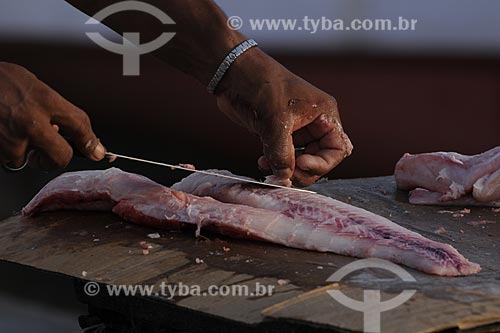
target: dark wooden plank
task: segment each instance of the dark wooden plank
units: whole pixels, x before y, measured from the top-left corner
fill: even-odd
[[[158,231],[126,223],[111,214],[81,212],[57,212],[29,219],[16,216],[0,223],[0,259],[103,284],[158,284],[164,281],[170,284],[200,285],[204,290],[208,285],[261,284],[275,286],[276,292],[270,297],[178,297],[171,299],[153,297],[151,301],[162,303],[181,310],[252,326],[298,322],[304,327],[317,327],[358,331],[362,330],[362,314],[339,305],[325,292],[324,288],[338,288],[348,294],[361,299],[363,289],[380,289],[385,297],[390,297],[409,286],[386,272],[364,270],[350,275],[338,285],[330,286],[326,279],[339,268],[356,259],[333,254],[296,250],[270,244],[225,238],[217,235],[205,234],[206,240],[196,240],[193,234],[160,231],[161,239],[148,239],[147,234]],[[500,215],[487,208],[473,208],[471,213],[460,218],[438,212],[448,208],[412,206],[406,203],[406,195],[396,191],[392,177],[370,179],[335,181],[314,185],[314,190],[367,209],[389,218],[432,239],[452,244],[471,260],[482,265],[484,271],[474,276],[455,278],[439,278],[406,268],[418,281],[410,287],[419,291],[408,303],[381,315],[383,332],[400,332],[403,326],[406,332],[431,332],[451,328],[468,329],[500,321],[500,251]],[[154,245],[149,255],[143,255],[139,242],[144,240]],[[493,223],[483,225],[471,225],[467,223],[486,220]],[[288,279],[290,284],[279,286],[278,279]],[[437,234],[433,231],[441,227],[447,231],[443,234]],[[231,248],[229,252],[224,252],[223,247]],[[205,262],[196,263],[197,257]]]

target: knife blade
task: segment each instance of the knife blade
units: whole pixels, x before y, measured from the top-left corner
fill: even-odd
[[[181,170],[194,173],[198,173],[207,175],[234,180],[242,182],[255,184],[268,187],[278,188],[296,191],[306,193],[311,193],[316,194],[316,192],[308,190],[289,187],[261,182],[251,179],[243,178],[235,176],[221,174],[214,172],[203,170],[197,170],[186,167],[181,165],[177,165],[160,162],[153,161],[135,157],[119,154],[109,152],[105,155],[110,161],[114,161],[118,158],[143,163],[174,169]]]

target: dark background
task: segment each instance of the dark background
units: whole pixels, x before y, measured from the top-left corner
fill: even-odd
[[[500,72],[498,45],[493,45],[491,35],[498,30],[491,19],[492,11],[487,1],[456,1],[456,7],[434,8],[434,2],[424,1],[414,12],[421,21],[422,37],[417,38],[410,33],[382,40],[378,34],[352,35],[343,39],[337,35],[306,36],[289,32],[276,32],[272,37],[256,34],[261,46],[291,70],[337,98],[344,126],[355,146],[354,154],[331,173],[329,178],[372,177],[392,174],[395,163],[405,152],[456,151],[467,154],[480,153],[499,144],[500,104],[499,98]],[[62,7],[59,0],[46,1],[44,6],[54,5],[53,9],[33,8],[34,2],[29,0],[14,2],[0,0],[0,61],[13,62],[26,67],[69,100],[87,112],[92,120],[95,131],[110,151],[170,163],[194,163],[199,169],[213,168],[228,169],[237,174],[260,177],[255,161],[261,154],[261,147],[257,138],[233,124],[218,111],[214,100],[199,83],[151,57],[142,57],[141,77],[122,77],[122,57],[96,47],[81,34],[72,30],[60,39],[57,34],[65,34],[64,28],[52,27],[50,12]],[[86,311],[74,300],[71,282],[10,264],[0,264],[0,331],[66,332],[76,330],[76,315]],[[17,174],[0,173],[0,220],[18,212],[43,185],[58,174],[27,170]],[[168,185],[186,175],[182,172],[118,160],[115,165],[128,171],[140,173]],[[341,16],[345,11],[321,11],[325,1],[294,1],[289,4],[295,13],[313,12]],[[67,170],[108,168],[107,162],[94,163],[75,158]],[[227,5],[232,14],[246,13],[250,3],[234,1]],[[23,16],[25,12],[32,14],[20,26],[9,23],[10,12]],[[389,13],[410,11],[398,2],[385,1]],[[356,13],[371,6],[360,1],[343,1]],[[269,8],[252,9],[260,13],[282,13],[282,8],[269,1]],[[51,26],[49,37],[40,38],[38,29]],[[451,26],[449,36],[437,28]],[[478,26],[466,21],[476,16]],[[43,11],[44,18],[35,15],[37,11]],[[64,12],[56,16],[63,19],[68,15]],[[334,10],[339,2],[329,2]]]

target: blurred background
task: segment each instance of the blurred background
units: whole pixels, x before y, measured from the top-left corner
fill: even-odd
[[[217,0],[227,14],[240,16],[244,21],[243,32],[258,41],[261,47],[294,72],[337,98],[344,126],[355,146],[354,154],[330,174],[330,179],[390,175],[401,154],[443,150],[475,155],[499,144],[500,104],[499,96],[500,76],[500,2],[492,0],[403,0],[271,0]],[[261,152],[260,143],[254,136],[232,124],[218,111],[214,100],[199,83],[151,57],[142,56],[141,77],[122,77],[122,57],[99,48],[84,35],[89,28],[84,24],[88,17],[61,0],[0,0],[0,61],[16,63],[26,67],[69,100],[87,112],[92,119],[94,128],[105,145],[114,152],[174,163],[183,162],[193,163],[199,168],[223,168],[244,175],[260,177],[255,163]],[[73,300],[71,284],[12,265],[1,264],[0,330],[14,332],[16,327],[26,331],[18,322],[15,326],[6,318],[28,317],[45,324],[36,326],[38,331],[77,331],[76,314],[86,310]],[[307,31],[251,31],[247,19],[266,18],[301,18],[305,17],[337,19],[397,19],[401,17],[418,20],[415,31],[319,31],[313,34]],[[14,214],[50,179],[57,175],[28,170],[18,174],[0,174],[0,217],[5,218]],[[146,175],[168,185],[183,177],[183,173],[118,161],[115,166]],[[97,164],[75,159],[70,166],[70,170],[106,168],[106,163]],[[101,25],[97,30],[111,38],[117,37]]]

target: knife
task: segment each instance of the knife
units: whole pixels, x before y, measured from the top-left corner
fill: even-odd
[[[212,176],[234,180],[242,182],[255,184],[268,187],[278,188],[296,191],[305,193],[309,193],[316,194],[316,192],[308,190],[301,189],[288,187],[280,185],[272,184],[261,182],[251,179],[243,178],[235,176],[227,175],[209,171],[203,170],[197,170],[189,168],[185,166],[180,165],[176,165],[148,160],[140,158],[134,157],[108,152],[105,156],[112,162],[119,158],[142,163],[145,163],[158,166],[167,167],[171,169],[183,170],[184,171]]]

